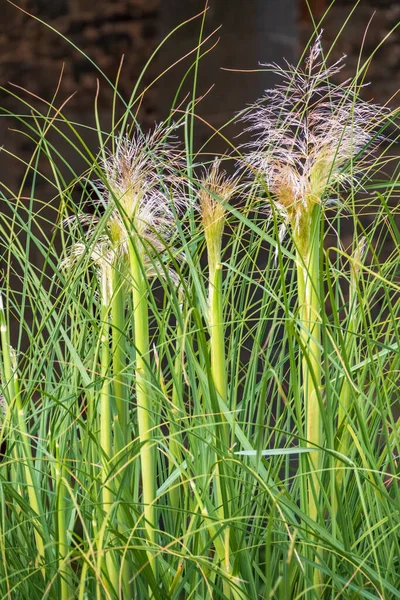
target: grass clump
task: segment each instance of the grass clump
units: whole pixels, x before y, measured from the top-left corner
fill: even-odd
[[[100,151],[86,146],[77,123],[71,123],[53,103],[44,114],[34,107],[19,119],[36,146],[25,173],[31,175],[30,202],[2,185],[1,246],[5,265],[0,296],[1,367],[0,582],[1,598],[108,599],[275,599],[399,598],[399,491],[397,470],[399,439],[398,403],[399,341],[399,230],[396,210],[397,176],[382,178],[397,131],[396,113],[359,99],[361,72],[343,86],[332,82],[343,64],[326,65],[319,36],[315,37],[303,66],[272,67],[282,82],[236,118],[251,133],[251,141],[213,159],[195,153],[192,103],[146,135],[131,114],[136,98],[122,104],[122,117],[106,134],[97,123]],[[68,171],[49,131],[62,135],[87,164],[83,173]],[[35,198],[39,179],[53,187],[53,199],[42,207]],[[328,230],[339,232],[348,222],[354,239],[347,249]],[[368,210],[375,216],[366,224],[361,215]],[[193,67],[196,80],[200,51]],[[11,322],[18,334],[10,336]]]

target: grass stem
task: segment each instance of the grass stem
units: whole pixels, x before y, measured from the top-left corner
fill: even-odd
[[[124,281],[118,263],[114,263],[112,271],[113,281],[113,292],[111,300],[112,351],[113,388],[115,405],[114,428],[114,454],[118,459],[119,464],[122,454],[127,465],[123,470],[119,479],[122,499],[124,503],[126,497],[130,497],[129,488],[130,484],[129,443],[129,401],[128,388],[125,375],[126,369],[126,362],[124,345],[125,339],[124,333],[125,325],[125,306],[126,302]],[[131,597],[131,587],[130,583],[131,575],[128,561],[124,561],[122,568],[122,584],[125,597]],[[119,520],[125,533],[129,532],[129,525],[126,521],[126,514],[124,508],[121,504],[117,512]]]
[[[66,505],[65,500],[66,488],[63,481],[67,474],[66,468],[60,454],[60,441],[56,442],[56,478],[57,500],[57,518],[58,540],[58,554],[59,566],[58,568],[60,575],[61,600],[72,600],[73,596],[73,589],[71,579],[71,573],[69,565],[66,563],[69,551],[66,516]]]
[[[317,523],[319,518],[321,481],[321,454],[319,449],[322,445],[322,424],[320,403],[321,387],[321,332],[320,264],[321,257],[320,236],[320,218],[321,210],[319,205],[314,205],[310,217],[304,223],[310,227],[305,231],[301,231],[302,238],[297,245],[297,277],[299,308],[301,351],[301,370],[307,446],[315,451],[311,452],[307,455],[310,472],[306,479],[307,485],[305,512],[313,522]],[[312,577],[316,591],[320,583],[320,571],[315,570]],[[313,550],[311,560],[315,559],[315,554]]]
[[[150,355],[149,348],[149,336],[147,290],[147,282],[137,250],[131,243],[129,251],[132,286],[134,330],[134,341],[136,353],[135,367],[137,412],[139,435],[141,447],[140,452],[145,528],[149,544],[153,547],[156,543],[156,511],[155,507],[156,485],[156,472],[155,453],[152,441],[153,417],[153,409],[147,372]],[[155,565],[151,552],[148,552],[149,561],[154,573]]]

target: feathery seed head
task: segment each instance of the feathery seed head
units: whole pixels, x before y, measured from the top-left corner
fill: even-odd
[[[175,140],[172,136],[175,126],[165,128],[161,123],[151,132],[146,135],[136,131],[131,138],[123,137],[118,140],[115,152],[109,154],[103,162],[104,179],[98,186],[100,194],[99,202],[106,210],[103,218],[85,216],[68,218],[64,223],[83,224],[86,228],[86,243],[78,242],[71,248],[69,256],[63,261],[62,266],[68,268],[75,264],[80,257],[87,256],[93,261],[100,282],[104,273],[115,267],[127,273],[129,245],[133,239],[149,278],[155,275],[154,261],[158,261],[173,237],[175,226],[175,213],[188,205],[179,173],[183,166],[183,162]],[[98,228],[103,223],[105,228],[98,240],[92,243],[93,236],[98,235]],[[112,289],[102,290],[109,298],[112,293]]]
[[[336,190],[338,184],[358,184],[358,177],[368,166],[372,152],[382,139],[377,133],[385,115],[385,109],[361,100],[351,82],[346,82],[342,85],[334,85],[329,79],[341,70],[344,65],[343,58],[328,68],[322,57],[321,40],[319,35],[310,52],[303,69],[287,64],[286,70],[275,64],[269,65],[283,82],[274,88],[266,91],[264,96],[242,119],[250,124],[246,130],[252,132],[253,140],[244,147],[248,150],[246,161],[264,181],[278,211],[286,222],[290,223],[295,234],[300,234],[299,230],[304,219],[304,213],[309,213],[316,203],[322,203],[326,197]]]
[[[234,176],[229,178],[224,171],[220,169],[220,160],[216,158],[210,168],[206,170],[200,181],[201,187],[198,194],[201,217],[206,240],[209,264],[212,269],[220,262],[221,245],[227,210],[225,205],[231,198],[237,190],[238,186],[238,178]]]
[[[226,173],[220,170],[220,160],[216,158],[210,168],[206,170],[200,181],[202,187],[199,191],[199,201],[202,220],[205,229],[215,226],[220,227],[222,221],[222,228],[224,223],[226,213],[226,209],[223,203],[228,201],[235,190],[234,182],[226,177]]]
[[[131,139],[122,138],[118,141],[115,153],[109,155],[103,163],[105,179],[101,187],[102,196],[101,201],[107,209],[112,209],[109,221],[109,231],[111,242],[124,245],[128,243],[130,235],[134,235],[141,242],[149,241],[156,249],[160,247],[160,242],[169,240],[173,229],[174,211],[186,206],[186,199],[177,173],[183,166],[181,154],[176,147],[176,141],[171,137],[175,127],[165,128],[161,123],[151,132],[146,135],[136,132]]]

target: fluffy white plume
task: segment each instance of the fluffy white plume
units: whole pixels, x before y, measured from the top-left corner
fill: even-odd
[[[303,70],[287,63],[285,69],[275,64],[269,65],[282,80],[276,87],[265,92],[265,96],[244,115],[243,120],[249,124],[246,130],[252,132],[253,140],[245,146],[245,162],[264,180],[272,200],[286,222],[290,222],[295,232],[300,226],[304,212],[309,211],[313,204],[320,203],[337,191],[337,184],[359,184],[359,177],[367,168],[375,148],[382,138],[379,134],[387,112],[384,108],[361,100],[358,96],[358,87],[348,80],[342,85],[334,85],[329,79],[344,67],[343,58],[328,68],[322,57],[320,35],[311,49]]]

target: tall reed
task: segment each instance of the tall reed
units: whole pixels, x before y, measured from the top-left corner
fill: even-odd
[[[215,159],[212,165],[202,178],[199,194],[199,206],[206,244],[207,252],[208,282],[208,293],[207,316],[209,327],[211,357],[210,362],[213,381],[218,398],[226,405],[229,400],[227,364],[225,356],[226,351],[224,317],[224,302],[222,272],[222,254],[223,236],[227,215],[227,204],[238,188],[238,180],[234,177],[228,178],[225,172],[220,168],[220,160]],[[219,508],[217,512],[222,523],[230,518],[230,500],[229,485],[222,480],[227,477],[217,455],[215,487],[216,485],[216,501]],[[217,402],[215,409],[217,424],[216,433],[217,445],[224,454],[229,451],[230,441],[230,434],[229,425],[223,410]],[[230,577],[232,569],[230,553],[230,528],[226,525],[222,538],[226,574]],[[226,598],[230,598],[230,585],[227,579],[224,585]],[[234,588],[232,595],[236,598],[242,598]]]
[[[324,293],[320,273],[323,254],[322,207],[328,205],[340,206],[340,192],[347,186],[360,186],[359,180],[371,162],[373,150],[380,141],[379,130],[385,110],[359,99],[357,82],[339,86],[331,80],[345,66],[341,59],[329,68],[323,59],[320,35],[307,55],[304,69],[289,65],[284,69],[269,65],[282,80],[282,84],[266,92],[264,98],[242,118],[251,124],[248,128],[256,139],[249,144],[251,152],[245,158],[267,190],[273,212],[282,220],[281,233],[282,238],[287,226],[291,229],[296,252],[297,286],[301,367],[301,381],[303,400],[305,441],[310,450],[307,492],[304,508],[312,522],[317,523],[322,515],[321,479],[325,441],[323,421],[324,402],[322,379],[321,315],[324,311]]]

